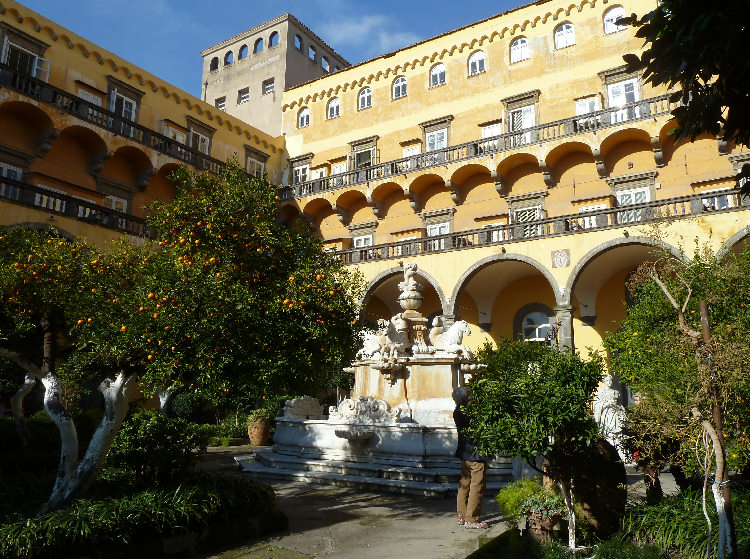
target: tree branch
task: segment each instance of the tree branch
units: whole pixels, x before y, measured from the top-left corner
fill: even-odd
[[[4,357],[11,360],[17,364],[17,365],[36,378],[42,378],[42,372],[40,367],[30,359],[24,356],[19,352],[0,347],[0,356]]]
[[[682,308],[680,306],[669,291],[665,284],[661,280],[653,269],[649,274],[649,275],[657,284],[665,295],[673,307],[678,313],[678,325],[680,330],[686,335],[695,341],[697,341],[701,336],[700,332],[693,329],[689,326],[685,320],[684,310],[688,303],[692,292],[689,288],[688,295]]]

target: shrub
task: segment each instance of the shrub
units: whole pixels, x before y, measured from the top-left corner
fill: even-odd
[[[522,503],[531,497],[541,496],[546,493],[537,479],[525,478],[513,482],[502,488],[497,494],[495,499],[503,515],[509,524],[514,528],[520,522],[523,512]]]
[[[123,468],[132,472],[147,486],[161,486],[178,481],[190,470],[196,458],[193,449],[205,447],[206,440],[200,427],[178,418],[171,418],[159,412],[142,411],[129,417],[124,423],[113,443],[108,458],[108,465],[118,468]]]
[[[234,414],[230,414],[223,418],[218,425],[216,425],[214,436],[221,438],[238,438],[247,437],[247,416],[243,414],[236,415]]]
[[[665,553],[657,547],[650,545],[641,546],[626,540],[621,537],[614,537],[606,541],[600,542],[596,547],[595,555],[596,559],[665,559]]]
[[[283,516],[276,511],[273,492],[270,487],[248,480],[216,476],[204,476],[198,483],[169,490],[149,490],[123,497],[98,500],[78,500],[69,507],[37,518],[17,522],[0,527],[0,558],[15,558],[98,556],[108,556],[107,549],[116,549],[120,556],[133,556],[123,546],[134,543],[141,544],[163,537],[202,529],[208,526],[221,526],[257,518],[267,527],[283,528]]]
[[[248,414],[247,419],[247,425],[250,425],[258,421],[270,421],[274,419],[273,410],[265,408],[260,408],[252,411]]]
[[[636,541],[652,544],[664,549],[678,551],[681,556],[687,559],[703,559],[707,545],[707,525],[702,509],[702,496],[700,491],[693,491],[688,489],[673,497],[668,497],[655,504],[639,504],[628,511],[623,523],[625,534]],[[732,500],[739,553],[739,557],[750,556],[750,490],[736,485],[732,491]],[[717,553],[718,525],[714,502],[709,491],[706,501],[706,506],[712,521],[712,547],[710,557],[716,557]]]

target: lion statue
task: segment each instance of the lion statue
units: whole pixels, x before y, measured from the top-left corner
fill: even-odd
[[[431,343],[436,350],[442,352],[456,354],[460,354],[469,359],[473,358],[473,352],[467,347],[462,345],[463,335],[470,335],[471,331],[468,323],[464,320],[457,321],[446,330],[442,323],[442,317],[436,317],[433,321],[430,333],[430,339]]]

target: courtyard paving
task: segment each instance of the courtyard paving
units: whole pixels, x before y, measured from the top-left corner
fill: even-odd
[[[492,495],[487,495],[483,505],[483,519],[491,524],[490,530],[469,530],[458,525],[455,516],[455,502],[453,498],[442,499],[370,492],[334,486],[282,482],[274,484],[280,509],[289,516],[289,530],[257,540],[238,544],[227,550],[206,555],[201,559],[360,559],[387,557],[391,559],[462,559],[476,550],[485,542],[501,534],[508,527],[502,520]],[[211,448],[201,467],[231,475],[242,475],[234,464],[233,455],[248,453],[249,447],[230,447],[226,448]],[[629,493],[635,497],[643,491],[641,476],[629,470]],[[673,482],[668,474],[661,479],[666,492],[675,491]]]

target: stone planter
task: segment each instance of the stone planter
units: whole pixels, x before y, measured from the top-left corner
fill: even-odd
[[[528,516],[527,531],[527,535],[533,540],[539,543],[551,542],[553,538],[552,529],[558,524],[562,517],[561,515],[556,514],[542,521],[541,514],[534,512],[530,512]]]
[[[250,443],[254,446],[267,446],[270,440],[271,422],[267,420],[259,420],[248,425],[248,435],[250,439]]]

